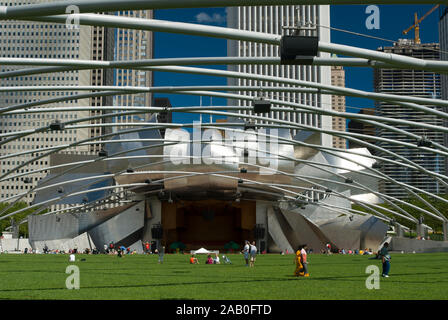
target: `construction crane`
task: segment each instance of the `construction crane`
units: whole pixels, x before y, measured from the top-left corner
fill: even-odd
[[[402,34],[406,35],[413,29],[415,29],[415,33],[414,42],[416,44],[421,44],[420,35],[420,26],[419,26],[422,21],[438,8],[441,5],[435,5],[432,9],[427,12],[424,16],[419,19],[417,13],[415,13],[415,23],[406,30],[402,32],[404,33]]]

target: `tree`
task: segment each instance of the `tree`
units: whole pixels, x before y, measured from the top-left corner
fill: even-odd
[[[397,206],[405,210],[412,216],[418,220],[422,215],[424,218],[424,224],[428,225],[436,232],[442,231],[442,225],[441,221],[426,214],[406,204],[396,203]],[[442,201],[429,196],[424,194],[419,194],[420,197],[429,203],[446,217],[448,218],[448,204]],[[403,218],[399,217],[388,212],[380,209],[375,209],[380,212],[386,216],[395,219],[395,221],[411,229],[415,229],[415,223]],[[423,209],[433,213],[433,210],[422,201],[414,196],[410,198],[403,200],[406,202],[415,206]],[[401,214],[403,214],[391,205],[386,203],[384,203],[379,205],[379,206]],[[352,208],[353,209],[372,214],[374,213],[358,205],[353,205]],[[444,199],[448,199],[448,194],[439,194],[438,196]]]
[[[174,242],[170,245],[170,249],[175,250],[178,254],[180,250],[184,250],[186,247],[186,245],[180,241],[176,241],[178,242]]]
[[[12,216],[17,224],[27,218],[27,216],[37,211],[40,208],[32,208],[23,211]],[[4,213],[1,215],[3,216],[21,209],[27,208],[28,204],[24,202],[17,202],[10,208]],[[2,232],[11,226],[11,221],[10,217],[0,220],[0,231]],[[24,223],[19,225],[19,236],[27,237],[28,233],[28,223]],[[2,211],[8,207],[10,203],[0,203],[0,211]],[[49,210],[45,209],[47,210],[42,211],[41,214],[45,213]]]
[[[233,252],[234,250],[238,250],[240,246],[236,243],[233,241],[231,241],[229,242],[224,245],[224,249],[230,250],[230,252]]]

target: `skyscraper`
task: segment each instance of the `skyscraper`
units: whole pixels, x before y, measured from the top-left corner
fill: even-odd
[[[290,5],[283,6],[270,6],[236,7],[228,8],[227,23],[229,28],[283,35],[289,35],[300,26],[307,27],[300,31],[307,36],[318,36],[321,41],[330,42],[330,33],[328,28],[324,28],[320,26],[329,26],[329,6],[303,5],[298,6]],[[321,67],[305,65],[290,66],[286,65],[240,65],[229,67],[229,70],[245,73],[274,76],[321,83],[331,85],[330,67]],[[241,57],[279,57],[279,51],[277,46],[244,41],[228,40],[228,56]],[[271,92],[267,91],[262,94],[268,98],[284,101],[300,103],[331,110],[331,96],[311,93]],[[269,118],[285,120],[304,125],[332,129],[331,117],[314,114],[297,112],[277,112],[270,111]],[[271,84],[266,82],[241,79],[229,79],[229,85],[248,86],[273,86],[277,87],[286,86],[283,84]],[[241,106],[250,106],[252,102],[233,100],[229,100],[229,104]],[[332,146],[332,137],[324,135],[322,143],[327,146]],[[240,94],[257,96],[261,93],[240,91]],[[241,111],[242,114],[251,114],[251,111]],[[329,57],[328,53],[320,53],[324,57]],[[297,130],[293,130],[292,134],[296,134]]]
[[[440,6],[439,34],[440,50],[440,59],[443,60],[448,61],[448,6]],[[445,74],[441,74],[441,98],[444,100],[448,100],[448,76]],[[448,175],[448,156],[445,159],[445,175]],[[446,132],[444,135],[444,145],[448,147],[448,135]],[[444,119],[444,126],[448,128],[448,120]],[[448,112],[448,108],[444,108],[444,112]]]
[[[113,61],[152,59],[153,53],[153,47],[152,32],[141,30],[135,30],[115,28],[114,33],[115,42],[114,43],[114,52]],[[131,86],[150,87],[152,84],[152,72],[139,70],[121,69],[115,69],[113,76],[113,84],[117,86]],[[152,101],[152,96],[150,92],[136,94],[114,96],[113,101],[114,106],[150,106]],[[131,10],[117,12],[115,15],[138,18],[149,19],[153,17],[153,10]],[[125,117],[118,117],[117,122],[131,122],[135,119],[141,119],[141,116],[127,116]]]
[[[363,137],[361,141],[375,145],[377,140],[373,138],[376,134],[376,129],[374,125],[368,123],[362,122],[352,119],[348,123],[348,131],[354,133],[362,134],[368,136],[373,136],[371,138]],[[359,111],[358,115],[359,114],[364,115],[371,115],[371,116],[375,115],[375,108],[364,108]],[[361,148],[366,147],[356,141],[350,140],[348,143],[350,149],[355,148]],[[367,147],[370,153],[374,155],[377,154],[377,150],[371,147]]]
[[[345,69],[341,66],[331,66],[331,77],[332,85],[341,87],[345,87]],[[339,95],[332,95],[332,107],[333,111],[341,112],[345,112],[346,108],[346,101],[345,96]],[[345,118],[339,117],[332,117],[333,130],[337,131],[346,132],[346,122]],[[333,136],[333,147],[335,148],[346,149],[346,140],[340,137]]]
[[[440,99],[440,75],[435,73],[417,70],[385,69],[374,69],[374,84],[376,92],[408,96],[422,97]],[[424,173],[402,166],[398,166],[391,163],[384,163],[381,170],[390,177],[435,194],[444,192],[442,185]],[[376,102],[376,112],[378,116],[391,118],[402,119],[439,126],[443,126],[443,121],[439,117],[389,102]],[[439,155],[421,150],[417,152],[401,145],[392,144],[388,142],[379,142],[377,145],[406,158],[431,171],[444,174],[445,170],[444,158]],[[439,44],[435,43],[427,44],[415,44],[413,40],[401,40],[390,47],[379,48],[378,51],[403,55],[428,60],[439,60]],[[425,130],[411,126],[400,125],[399,128],[443,145],[443,133]],[[382,138],[417,144],[415,140],[403,135],[381,128],[377,128],[377,135]],[[403,189],[383,180],[380,184],[380,191],[389,195],[401,198],[408,196]],[[401,161],[390,155],[382,153],[378,154],[392,160]],[[428,106],[440,110],[440,107]]]
[[[124,60],[152,58],[152,32],[127,30],[99,27],[81,26],[77,29],[68,27],[64,24],[18,21],[5,21],[0,26],[0,56],[14,58],[48,58],[82,60]],[[150,72],[115,70],[84,70],[41,74],[4,78],[0,83],[1,87],[40,86],[87,86],[91,85],[152,86],[152,76]],[[35,157],[43,154],[42,149],[64,144],[68,144],[103,135],[105,130],[100,127],[78,129],[50,130],[25,136],[19,139],[0,145],[0,174],[4,175],[19,166]],[[89,111],[32,113],[19,112],[12,114],[0,116],[0,133],[6,133],[41,128],[49,125],[57,120],[64,122],[104,114],[101,110]],[[12,196],[25,192],[35,186],[39,180],[47,175],[47,171],[37,171],[50,166],[50,158],[46,156],[17,170],[11,175],[26,174],[9,180],[0,181],[0,201],[11,201]],[[123,95],[114,99],[110,97],[101,97],[52,103],[43,107],[48,108],[79,106],[135,106],[150,105],[151,99],[150,94]],[[25,105],[29,103],[77,94],[79,92],[41,91],[0,92],[0,106],[4,107]],[[63,151],[67,153],[80,154],[97,153],[101,148],[101,143],[88,146],[76,146]],[[13,6],[46,2],[53,2],[48,0],[11,0],[0,2],[0,5]],[[146,18],[152,17],[152,11],[126,11],[115,14]],[[83,123],[97,124],[105,122],[112,122],[110,118],[83,121]],[[9,66],[0,66],[0,72],[16,70],[23,67]],[[33,200],[30,194],[23,200],[29,203]],[[132,120],[127,118],[117,121],[127,121]]]
[[[5,21],[0,24],[0,56],[14,58],[51,58],[58,59],[89,60],[91,56],[92,39],[90,26],[82,26],[78,29],[70,29],[63,24],[16,21]],[[2,145],[0,149],[1,165],[1,175],[8,173],[16,167],[43,153],[39,150],[61,144],[68,144],[89,138],[88,130],[80,129],[67,129],[62,131],[48,131],[32,134]],[[0,117],[0,133],[15,132],[40,128],[47,126],[56,120],[63,122],[88,117],[89,111],[72,112],[22,113],[24,111]],[[90,85],[90,70],[85,70],[42,74],[13,77],[2,79],[0,86],[5,87],[36,86],[55,86],[66,85],[75,86]],[[32,91],[0,92],[0,106],[4,107],[25,105],[29,103],[77,94],[79,92]],[[46,171],[32,173],[24,177],[19,177],[0,182],[0,201],[5,201],[13,195],[25,192],[37,184],[37,181],[46,175]],[[12,175],[32,172],[49,166],[49,157],[44,157],[16,171]],[[48,108],[65,107],[80,105],[88,105],[88,99],[52,103],[44,106]],[[48,2],[40,0],[11,0],[3,1],[0,5],[11,6],[33,3]],[[68,151],[80,153],[89,151],[87,146],[68,149]],[[10,66],[1,66],[0,72],[16,70],[22,67]],[[31,195],[23,199],[28,202],[32,202]]]
[[[117,61],[151,59],[153,56],[153,35],[150,31],[115,28],[93,27],[92,32],[92,60]],[[152,72],[148,71],[124,69],[100,69],[96,70],[92,70],[92,85],[106,85],[144,87],[151,87],[153,82]],[[91,98],[91,106],[151,106],[152,94],[148,92],[140,94],[99,97]],[[148,19],[153,17],[153,10],[131,10],[116,12],[115,15],[120,16]],[[135,118],[140,120],[139,116],[120,116],[113,118],[92,120],[91,123],[114,122],[132,122]],[[113,130],[109,128],[96,127],[91,129],[91,137],[95,137]],[[101,144],[91,145],[91,151],[98,152],[101,148]],[[103,113],[102,111],[92,111],[92,115],[99,115]]]

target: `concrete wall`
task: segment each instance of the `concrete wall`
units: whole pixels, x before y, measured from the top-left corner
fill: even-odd
[[[323,223],[318,223],[319,227],[335,246],[340,249],[358,249],[371,248],[374,250],[379,246],[386,236],[388,226],[376,217],[370,215],[364,216],[353,215],[351,219],[346,216],[344,216],[329,220]]]
[[[53,214],[30,216],[28,221],[30,237],[29,243],[32,248],[41,251],[46,244],[50,250],[57,249],[67,251],[76,247],[80,251],[96,248],[103,250],[103,245],[113,241],[116,243],[126,238],[136,231],[143,228],[145,208],[144,201],[93,213],[69,214]]]
[[[92,229],[88,231],[88,232],[97,248],[103,248],[104,244],[108,244],[112,241],[116,243],[129,236],[133,233],[144,227],[144,200],[136,205],[130,208]]]
[[[16,239],[0,239],[0,242],[1,248],[0,252],[8,252],[17,251],[22,251],[26,248],[30,249],[31,247],[30,242],[29,244],[29,239],[20,239],[14,238]]]
[[[146,200],[146,205],[147,207],[145,217],[143,236],[142,241],[147,242],[156,241],[152,238],[151,229],[153,225],[158,224],[162,222],[162,205],[160,200],[155,197]]]
[[[448,252],[448,241],[419,240],[415,239],[404,238],[392,237],[390,248],[391,251],[403,251],[406,253],[412,252],[421,253],[444,252]]]
[[[78,235],[79,228],[78,217],[70,214],[48,214],[46,215],[30,215],[28,218],[29,234],[30,242],[39,241],[74,238]]]
[[[257,244],[257,248],[260,250],[265,249],[263,250],[268,250],[268,223],[267,212],[268,204],[261,201],[256,201],[256,223],[257,225],[261,225],[265,228],[264,238],[259,240]],[[262,240],[264,243],[264,248],[262,248],[261,244]]]
[[[297,212],[282,210],[282,213],[292,228],[295,232],[298,240],[294,249],[297,249],[297,246],[303,244],[307,244],[307,247],[317,253],[324,249],[325,245],[328,241],[327,239],[319,229],[319,228],[310,221],[309,221],[303,216]]]
[[[83,233],[74,238],[58,239],[54,240],[34,241],[32,243],[33,249],[38,249],[42,253],[46,244],[49,250],[53,250],[57,249],[67,252],[71,249],[77,248],[79,252],[83,252],[87,248],[91,250],[95,248],[95,247],[91,238],[87,233]]]
[[[269,207],[267,211],[268,227],[268,232],[274,243],[269,243],[268,248],[269,252],[275,252],[284,251],[288,250],[288,252],[294,252],[293,248],[283,231],[275,211],[272,207]]]

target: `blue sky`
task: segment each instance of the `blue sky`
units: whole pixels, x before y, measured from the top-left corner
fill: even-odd
[[[367,5],[342,5],[340,6],[331,6],[331,26],[372,36],[393,40],[401,38],[414,38],[413,30],[406,36],[402,36],[402,31],[413,25],[415,11],[419,17],[426,13],[434,5],[401,5],[379,6],[380,12],[380,30],[367,30],[365,22],[369,15],[365,13]],[[155,33],[154,58],[226,56],[227,52],[227,40],[202,37],[162,33]],[[225,26],[225,8],[201,9],[194,9],[156,10],[155,19]],[[199,76],[183,74],[158,72],[154,74],[156,86],[176,85],[226,85],[226,78]],[[392,45],[389,42],[351,35],[343,32],[331,31],[331,42],[361,47],[374,50],[381,46]],[[373,74],[370,68],[346,68],[346,86],[353,88],[369,91],[373,91]],[[438,42],[438,18],[439,14],[438,9],[421,23],[420,37],[423,43]],[[188,106],[199,105],[199,97],[194,96],[172,95],[160,94],[156,96],[168,96],[174,106]],[[347,111],[357,112],[361,108],[373,106],[373,101],[355,98],[347,98],[347,106],[355,107],[353,109],[347,108]],[[202,97],[202,105],[225,105],[225,99]],[[189,122],[197,117],[190,115],[174,115],[174,122]],[[225,66],[209,66],[215,68],[225,69]],[[203,117],[204,122],[209,118]]]

